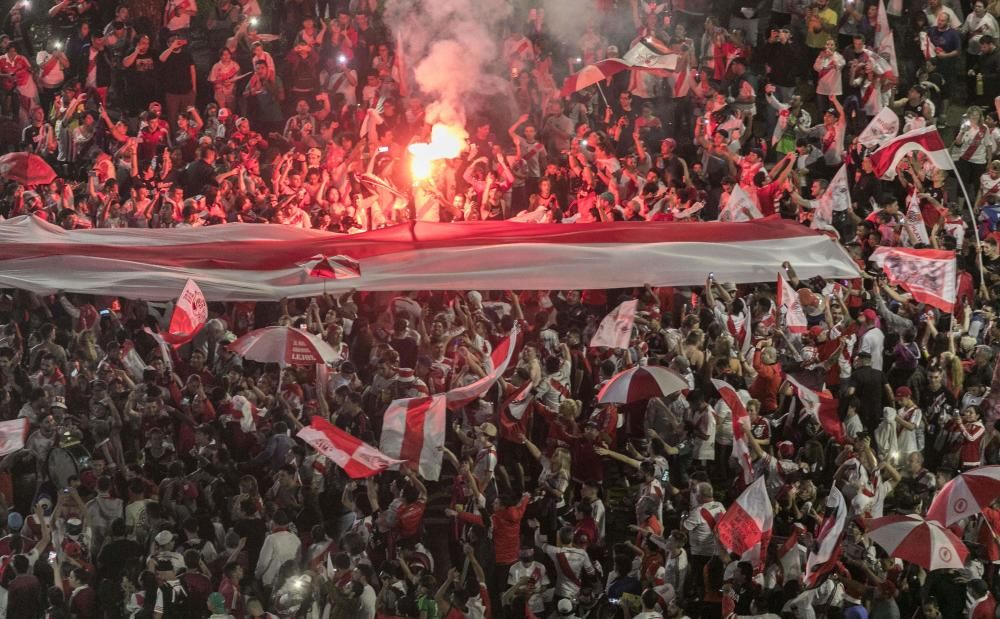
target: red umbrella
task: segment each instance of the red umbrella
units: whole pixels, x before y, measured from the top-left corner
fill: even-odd
[[[626,70],[631,66],[619,59],[605,59],[591,65],[586,66],[578,72],[567,77],[559,94],[565,97]]]
[[[343,255],[329,256],[319,254],[299,265],[312,277],[334,279],[359,278],[361,274],[360,264],[355,260]]]
[[[672,370],[661,366],[637,366],[620,373],[610,379],[600,391],[598,395],[599,404],[622,403],[628,403],[656,397],[663,397],[690,387],[685,379]]]
[[[981,512],[983,507],[988,506],[1000,496],[1000,465],[977,467],[961,474],[944,485],[932,501],[927,513],[927,519],[937,521],[946,526],[950,526],[956,522]]]
[[[249,360],[267,363],[277,363],[285,365],[312,365],[338,361],[339,355],[326,342],[307,332],[290,327],[274,326],[256,330],[246,334],[229,345],[229,349]]]
[[[43,185],[53,182],[57,175],[50,165],[39,156],[28,152],[15,152],[0,157],[0,176],[25,185]]]
[[[949,530],[934,521],[927,521],[917,515],[896,515],[866,520],[867,535],[891,556],[920,566],[929,571],[939,569],[962,569],[969,553],[965,545]]]

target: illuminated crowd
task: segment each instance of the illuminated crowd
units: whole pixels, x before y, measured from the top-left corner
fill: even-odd
[[[18,0],[5,15],[0,36],[0,151],[37,154],[29,172],[52,168],[56,180],[39,184],[0,173],[0,217],[34,216],[63,228],[186,228],[240,222],[358,233],[409,221],[505,220],[522,223],[677,222],[776,216],[820,229],[843,245],[865,277],[837,282],[796,277],[796,256],[780,256],[809,325],[793,333],[775,309],[774,281],[740,286],[708,276],[704,286],[551,291],[359,292],[260,303],[209,303],[209,320],[192,341],[166,354],[150,334],[170,321],[163,301],[0,290],[0,420],[29,419],[27,444],[0,461],[0,616],[12,618],[543,618],[730,619],[731,615],[810,619],[994,619],[1000,506],[949,525],[971,551],[963,569],[932,570],[891,556],[866,535],[866,518],[925,512],[941,486],[966,469],[1000,463],[997,298],[1000,294],[998,105],[1000,62],[997,2],[835,0],[713,3],[604,0],[494,3],[440,2],[449,19],[487,20],[496,39],[463,53],[490,58],[460,91],[460,114],[440,114],[449,87],[430,87],[431,58],[408,56],[415,38],[457,34],[392,27],[402,1],[168,0],[162,10],[107,2]],[[516,326],[522,334],[512,368],[485,395],[449,414],[440,480],[429,481],[406,468],[356,480],[294,435],[316,415],[376,447],[388,403],[463,386],[488,372],[491,355]],[[748,485],[734,452],[734,414],[712,379],[728,382],[745,408],[750,477],[764,477],[774,513],[772,536],[758,561],[725,551],[717,524]],[[879,247],[932,248],[957,255],[956,305],[951,315],[913,297],[867,260]],[[940,170],[920,152],[906,156],[892,180],[879,179],[859,135],[886,109],[904,131],[937,125],[957,170]],[[269,325],[295,325],[322,337],[339,355],[322,370],[248,362],[227,348],[238,336]],[[667,366],[686,382],[681,392],[615,406],[596,402],[598,390],[622,370],[645,364]],[[615,349],[588,346],[602,317],[631,298],[639,301],[629,346]],[[836,495],[850,511],[837,554],[818,578],[806,578],[806,564],[828,527]],[[833,437],[803,398],[803,388],[833,396],[844,435]],[[817,221],[824,194],[843,168],[851,205]],[[527,422],[510,431],[511,395],[531,383]],[[652,56],[653,69],[604,61]]]

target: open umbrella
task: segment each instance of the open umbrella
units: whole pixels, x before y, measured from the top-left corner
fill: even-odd
[[[15,152],[0,157],[0,177],[15,181],[25,185],[43,185],[53,182],[57,175],[50,165],[37,155],[26,152]]]
[[[567,96],[629,69],[629,65],[619,59],[605,59],[591,65],[587,65],[579,71],[567,77],[560,92],[560,96]]]
[[[927,513],[927,519],[939,522],[945,526],[950,526],[956,522],[981,512],[983,507],[988,506],[1000,496],[1000,464],[974,468],[959,475],[944,485],[932,501]]]
[[[883,548],[892,557],[911,562],[928,570],[945,569],[962,569],[968,553],[966,546],[950,531],[935,521],[927,521],[917,515],[894,515],[865,521],[869,538]]]
[[[622,403],[628,403],[650,398],[667,396],[689,387],[684,378],[672,370],[661,366],[637,366],[620,373],[610,379],[600,391],[598,395],[599,404]]]
[[[300,265],[310,277],[331,279],[359,278],[361,274],[360,263],[347,256],[341,255],[329,256],[318,254]]]
[[[311,365],[339,361],[339,354],[323,340],[307,332],[292,327],[272,326],[252,331],[241,337],[229,345],[229,349],[249,360],[267,363],[278,363],[284,365]]]

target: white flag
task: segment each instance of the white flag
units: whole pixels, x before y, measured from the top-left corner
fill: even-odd
[[[905,216],[905,228],[912,245],[920,244],[929,245],[929,238],[920,207],[920,200],[915,190],[908,200]]]
[[[638,300],[630,300],[622,303],[606,316],[602,320],[590,343],[590,347],[603,347],[615,349],[628,349],[631,338],[631,333],[637,308]]]
[[[884,0],[880,0],[875,35],[875,52],[889,63],[894,78],[898,79],[899,73],[895,48],[893,34],[889,26]]]
[[[763,217],[754,199],[744,190],[739,185],[735,185],[726,203],[719,216],[719,221],[749,221]]]
[[[13,420],[0,422],[0,457],[18,451],[24,447],[28,432],[29,426],[27,418],[21,418]]]
[[[899,118],[891,108],[887,107],[883,107],[881,111],[875,116],[872,119],[867,126],[858,137],[859,142],[864,146],[871,149],[880,147],[885,140],[893,138],[897,136],[900,129]]]
[[[174,306],[167,332],[160,332],[161,338],[175,348],[191,340],[206,322],[208,314],[208,310],[206,300],[201,290],[193,280],[189,279]]]
[[[832,223],[833,213],[848,210],[851,205],[846,165],[842,165],[823,194],[819,197],[811,226],[814,229],[827,229]]]
[[[780,272],[778,276],[777,294],[778,306],[784,310],[785,322],[786,326],[790,332],[796,332],[801,333],[806,331],[808,326],[807,320],[798,295],[785,278]]]

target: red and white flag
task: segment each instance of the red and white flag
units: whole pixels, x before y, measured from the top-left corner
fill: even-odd
[[[785,324],[788,330],[793,333],[802,333],[806,331],[808,327],[807,320],[798,295],[781,273],[779,272],[777,286],[777,303],[779,310],[784,314]]]
[[[870,149],[879,147],[885,141],[897,136],[900,128],[899,118],[895,112],[889,107],[883,107],[881,111],[875,115],[858,137],[858,141],[864,146]]]
[[[926,60],[936,57],[937,55],[936,49],[929,37],[928,33],[925,31],[921,31],[918,36],[921,50]]]
[[[729,383],[714,378],[712,382],[722,399],[731,411],[733,442],[732,456],[738,463],[741,469],[743,485],[749,485],[753,479],[753,468],[748,439],[744,425],[749,425],[749,415],[743,403],[735,389]]]
[[[766,550],[771,537],[774,516],[771,500],[767,492],[765,477],[761,476],[748,487],[727,510],[718,523],[716,530],[720,543],[729,551],[738,554],[756,556],[759,563],[766,555]],[[755,547],[759,549],[756,553],[750,553]]]
[[[590,347],[602,347],[614,349],[628,349],[631,338],[632,330],[637,309],[638,299],[623,302],[602,319],[590,342]]]
[[[819,197],[811,225],[812,229],[830,229],[832,224],[833,213],[849,210],[851,206],[851,199],[848,182],[846,165],[842,165],[831,181],[824,193]]]
[[[319,254],[300,265],[310,277],[330,279],[337,279],[356,278],[361,276],[360,264],[355,260],[344,255],[326,256]]]
[[[898,79],[899,73],[894,41],[893,34],[889,26],[884,0],[880,0],[879,4],[874,41],[875,45],[875,51],[879,56],[887,61],[891,69],[891,76],[886,76],[890,79]]]
[[[910,244],[914,245],[919,244],[927,245],[930,243],[925,221],[920,206],[920,200],[916,191],[913,191],[907,201],[907,208],[904,214],[904,224]]]
[[[303,427],[296,435],[340,467],[353,479],[369,477],[403,462],[390,457],[337,427],[321,417],[312,417],[310,426]]]
[[[935,167],[945,170],[955,168],[936,127],[931,126],[914,130],[903,134],[891,140],[871,154],[871,160],[874,174],[878,177],[884,179],[894,179],[896,175],[896,166],[902,161],[905,156],[914,151],[922,151],[927,155]]]
[[[841,542],[847,522],[848,510],[844,497],[836,487],[832,486],[826,500],[826,506],[824,519],[816,536],[815,546],[808,555],[804,577],[805,587],[810,588],[818,585],[821,577],[833,569],[839,558],[841,551]]]
[[[845,444],[846,437],[838,410],[838,402],[828,391],[816,392],[801,384],[792,375],[786,375],[786,379],[792,386],[794,393],[802,404],[806,414],[811,416],[818,422],[825,432],[831,436],[838,444]]]
[[[29,429],[29,423],[27,418],[21,418],[13,420],[0,422],[0,456],[4,456],[18,451],[24,447],[27,437]]]
[[[957,267],[954,252],[947,250],[899,248],[893,247],[880,247],[870,256],[870,261],[882,268],[891,284],[898,285],[911,294],[916,301],[930,305],[950,314],[954,309],[957,293]]]
[[[680,56],[666,48],[663,48],[647,36],[640,40],[626,52],[622,59],[625,63],[634,68],[663,69],[669,71],[676,70]]]
[[[186,284],[175,304],[167,331],[159,334],[165,342],[176,348],[190,341],[207,321],[208,311],[206,300],[200,288],[194,281],[189,279]]]
[[[732,190],[725,205],[719,215],[719,221],[749,221],[763,217],[754,199],[744,190],[739,185],[735,185]]]
[[[506,441],[518,442],[521,436],[526,435],[529,429],[528,425],[532,416],[530,412],[533,398],[530,392],[533,385],[530,380],[508,396],[501,405],[497,423],[499,436]]]
[[[435,481],[439,479],[442,462],[447,418],[445,395],[439,394],[431,397],[400,399],[392,401],[384,414],[380,447],[386,455],[411,464],[424,479]]]
[[[518,348],[518,339],[520,335],[520,330],[516,323],[510,335],[498,344],[491,354],[492,367],[486,375],[467,385],[453,388],[444,394],[448,410],[456,410],[472,402],[487,392],[514,362],[515,354]]]

